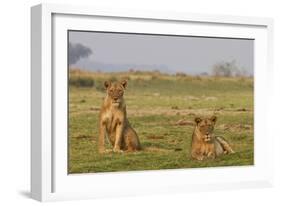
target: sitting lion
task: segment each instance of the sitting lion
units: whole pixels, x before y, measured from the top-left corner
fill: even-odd
[[[196,125],[193,133],[192,140],[191,157],[197,160],[203,160],[207,158],[211,158],[213,159],[223,154],[234,153],[233,149],[231,148],[229,144],[224,138],[216,136],[213,134],[214,126],[216,122],[217,118],[216,116],[213,116],[209,118],[201,119],[200,117],[196,117],[195,120]]]
[[[123,97],[124,91],[127,85],[127,81],[125,80],[119,82],[111,82],[107,81],[103,83],[106,89],[106,96],[103,102],[100,110],[99,127],[99,152],[101,153],[105,151],[104,142],[107,135],[113,147],[113,152],[128,151],[133,151],[140,150],[141,148],[140,142],[137,134],[130,124],[127,118],[126,109],[126,105]]]

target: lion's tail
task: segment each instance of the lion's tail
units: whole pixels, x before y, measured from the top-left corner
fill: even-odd
[[[233,149],[232,149],[230,145],[223,137],[217,136],[216,138],[223,148],[225,152],[226,151],[228,153],[235,153]]]

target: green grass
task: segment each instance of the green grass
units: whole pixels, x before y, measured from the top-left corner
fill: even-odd
[[[86,77],[94,79],[95,87],[84,87],[70,86],[69,101],[69,173],[79,173],[125,171],[206,167],[252,165],[254,161],[253,156],[254,141],[253,134],[253,80],[249,78],[220,78],[208,77],[204,78],[182,77],[145,73],[132,74],[128,73],[107,74],[103,73],[91,73]],[[99,154],[97,150],[98,128],[98,112],[106,91],[101,90],[103,81],[112,78],[128,78],[128,88],[125,94],[125,98],[127,106],[128,118],[131,124],[137,132],[144,150],[138,152],[130,153],[113,153]],[[181,126],[174,124],[181,119],[192,121],[196,115],[207,116],[215,114],[219,117],[215,130],[215,134],[224,136],[231,144],[236,152],[235,154],[225,155],[214,160],[194,161],[189,156],[193,126]],[[107,143],[106,148],[113,148]],[[70,73],[70,78],[75,75]]]

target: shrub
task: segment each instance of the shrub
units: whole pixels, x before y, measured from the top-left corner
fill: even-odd
[[[95,82],[93,78],[89,77],[86,77],[76,76],[74,77],[70,77],[69,81],[69,85],[79,87],[93,87],[95,86]]]
[[[187,76],[186,73],[182,72],[176,72],[175,76],[176,75],[178,77],[186,77]]]
[[[98,79],[97,81],[96,79],[96,83],[95,86],[96,90],[100,91],[104,91],[105,90],[104,85],[104,81],[100,79]]]

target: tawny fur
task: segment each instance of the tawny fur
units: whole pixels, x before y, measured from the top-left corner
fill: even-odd
[[[137,134],[130,124],[127,118],[125,101],[123,97],[124,91],[127,85],[127,81],[125,80],[119,82],[114,82],[114,83],[106,81],[104,85],[106,89],[106,97],[105,97],[100,110],[99,123],[99,152],[102,153],[105,151],[105,138],[108,137],[110,142],[113,147],[113,151],[117,152],[124,151],[133,151],[140,150],[141,148],[140,142]]]
[[[197,160],[201,160],[208,159],[208,158],[213,159],[221,155],[235,152],[233,150],[227,141],[223,138],[214,136],[213,132],[217,117],[213,116],[210,118],[202,119],[198,117],[194,119],[196,124],[193,134],[192,139],[191,153],[191,157]]]

